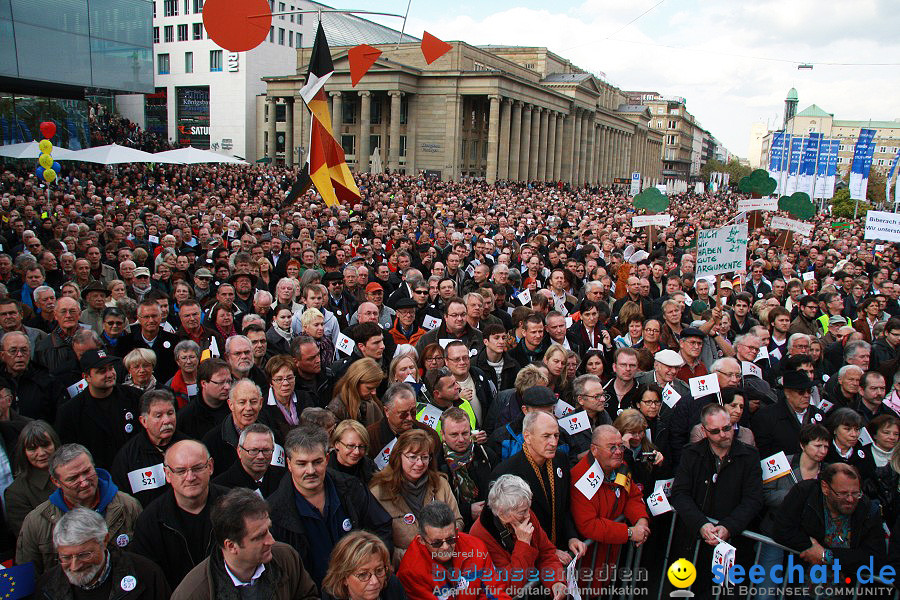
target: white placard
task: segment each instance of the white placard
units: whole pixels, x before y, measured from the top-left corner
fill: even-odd
[[[640,193],[641,183],[641,176],[640,172],[632,172],[631,177],[631,183],[630,188],[629,195],[633,197]]]
[[[778,210],[778,202],[776,198],[762,198],[758,199],[744,199],[738,201],[738,212],[746,212],[755,210],[772,211]]]
[[[748,237],[748,228],[747,223],[728,226],[716,229],[699,230],[697,244],[698,250],[695,271],[697,277],[704,275],[715,275],[734,272],[744,272],[746,268],[746,257]]]
[[[769,354],[768,350],[766,346],[761,346],[754,360],[754,362],[769,358]]]
[[[781,359],[782,358],[782,354],[779,348],[774,348],[770,354],[769,352],[769,357],[777,361]]]
[[[217,344],[216,338],[212,335],[210,339],[210,344],[208,348],[211,357],[220,357],[221,355],[220,351]]]
[[[566,316],[565,319],[566,329],[571,328],[574,322],[573,318],[570,316]]]
[[[827,413],[834,405],[833,403],[824,398],[820,398],[817,408],[823,413]]]
[[[596,460],[593,460],[591,466],[579,479],[574,486],[589,500],[593,498],[597,491],[601,486],[603,482],[604,476],[603,472]]]
[[[636,215],[632,217],[632,227],[634,228],[650,226],[652,225],[657,226],[667,227],[671,224],[672,216],[668,214],[657,214],[653,215]]]
[[[874,442],[865,426],[860,429],[859,440],[862,445],[869,445]]]
[[[781,451],[760,461],[763,483],[768,483],[791,473],[790,465],[784,452]]]
[[[150,243],[158,244],[159,240],[158,236],[152,235],[148,235],[148,238],[147,238]]]
[[[529,289],[525,289],[516,296],[522,305],[526,305],[531,303],[531,294]]]
[[[688,380],[692,397],[697,398],[719,392],[720,388],[717,374],[715,373],[692,378]]]
[[[762,369],[755,364],[747,361],[742,361],[741,365],[742,367],[742,376],[753,376],[762,379]]]
[[[350,338],[342,333],[338,332],[338,341],[336,345],[336,348],[347,355],[351,355],[356,345],[354,341]]]
[[[439,408],[427,403],[417,416],[418,421],[434,429],[439,421],[440,418],[443,411]]]
[[[808,237],[812,236],[814,229],[814,224],[806,223],[799,221],[778,216],[773,216],[770,227],[773,229],[777,229],[791,231],[803,236]]]
[[[74,398],[76,396],[89,386],[86,381],[83,377],[81,380],[73,384],[67,388],[70,398]]]
[[[440,326],[442,320],[438,318],[434,317],[430,315],[426,315],[423,321],[423,328],[430,331]]]
[[[475,266],[471,263],[465,270],[465,271],[470,277],[474,277]]]
[[[374,462],[378,470],[382,470],[388,463],[389,457],[392,450],[396,444],[397,438],[395,437],[392,441],[382,448],[382,449],[375,458]]]
[[[651,515],[656,516],[672,511],[673,509],[669,502],[668,497],[661,491],[656,491],[648,497],[646,503]]]
[[[457,341],[451,338],[442,338],[444,339],[439,339],[439,341],[438,342],[442,349],[446,349],[447,345],[452,342]]]
[[[864,239],[873,239],[891,242],[900,242],[900,214],[891,213],[889,212],[868,210],[866,214],[866,221]]]
[[[589,418],[586,411],[583,410],[579,412],[570,414],[558,420],[559,427],[566,431],[570,435],[586,430],[590,430],[591,429]]]
[[[671,489],[674,482],[674,477],[669,479],[661,480],[657,480],[654,485],[654,493],[663,492],[667,498],[671,493]]]
[[[728,578],[728,573],[735,563],[735,547],[724,541],[720,541],[714,548],[712,563],[712,569],[719,565],[721,573],[724,578],[726,585],[730,585]]]
[[[132,494],[144,491],[155,489],[166,485],[163,463],[158,464],[137,469],[130,472],[127,475]]]
[[[560,419],[565,416],[575,411],[575,408],[564,401],[560,399],[557,402],[554,408],[554,414],[557,419]]]
[[[674,408],[677,403],[681,398],[681,396],[674,388],[670,383],[667,383],[663,389],[662,397],[662,401],[670,408]]]
[[[274,449],[270,465],[282,467],[286,467],[285,459],[285,455],[284,448],[280,445],[276,443],[274,446]]]
[[[577,563],[580,557],[576,557],[566,566],[566,571],[567,595],[573,600],[582,600],[578,583],[578,576]]]
[[[815,272],[811,271],[810,271],[802,273],[802,277],[803,281],[807,281],[815,279]]]

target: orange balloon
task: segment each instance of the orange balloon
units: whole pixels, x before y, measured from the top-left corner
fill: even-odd
[[[267,0],[206,0],[203,9],[203,21],[209,37],[218,45],[231,52],[242,52],[251,50],[263,42],[268,35],[273,20],[272,13]],[[254,15],[265,15],[260,18]]]

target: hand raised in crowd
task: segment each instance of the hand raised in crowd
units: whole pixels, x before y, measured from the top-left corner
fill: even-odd
[[[530,545],[535,526],[530,522],[530,515],[523,520],[518,522],[514,522],[513,527],[517,540]]]
[[[806,562],[813,565],[821,565],[825,564],[824,558],[825,548],[815,539],[810,536],[811,546],[799,554],[799,557]]]

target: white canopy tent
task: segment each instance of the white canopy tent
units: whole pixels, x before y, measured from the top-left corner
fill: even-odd
[[[135,149],[115,144],[95,147],[73,152],[71,156],[64,160],[70,160],[108,165],[132,163],[157,163],[182,164],[182,161],[165,157]]]
[[[0,146],[0,157],[4,157],[18,159],[37,159],[41,153],[38,141],[27,142]],[[72,160],[69,157],[77,152],[60,147],[55,146],[50,153],[54,160]]]
[[[174,160],[186,164],[217,163],[240,164],[249,164],[244,161],[234,157],[207,150],[203,150],[189,146],[187,147],[156,153],[153,156]]]

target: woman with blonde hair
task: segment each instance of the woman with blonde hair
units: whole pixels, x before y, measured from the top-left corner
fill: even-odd
[[[393,559],[395,567],[417,534],[417,521],[420,512],[425,505],[435,502],[445,503],[453,510],[459,530],[465,525],[448,481],[437,471],[434,442],[429,434],[421,430],[411,429],[401,434],[390,454],[388,465],[373,477],[370,486],[370,491],[392,518],[394,553]]]
[[[333,398],[327,407],[335,416],[338,421],[346,419],[354,419],[361,422],[365,427],[381,420],[383,413],[383,408],[377,396],[377,389],[385,377],[379,366],[373,359],[366,357],[353,362],[335,385]]]
[[[143,392],[154,389],[158,386],[154,375],[154,371],[157,361],[156,353],[152,350],[147,348],[135,348],[126,354],[123,360],[124,365],[129,374],[123,383],[125,385],[131,386]]]
[[[421,383],[421,379],[418,367],[418,358],[414,351],[396,355],[391,362],[388,371],[388,381],[389,385],[394,383],[403,382],[411,375],[416,383]]]
[[[333,548],[329,562],[329,566],[322,583],[322,600],[405,600],[407,596],[399,580],[393,573],[388,549],[378,537],[368,531],[360,530],[347,534]]]
[[[571,404],[570,400],[572,395],[571,382],[568,377],[567,360],[567,351],[561,344],[553,343],[548,348],[543,357],[542,362],[548,371],[550,380],[548,385],[560,398]]]
[[[326,368],[334,361],[335,353],[335,348],[331,339],[325,335],[324,316],[318,309],[312,308],[307,308],[301,316],[301,324],[304,334],[313,338],[320,351],[322,369]]]
[[[629,408],[621,412],[613,422],[613,426],[620,432],[625,448],[625,459],[633,475],[635,482],[641,484],[645,498],[653,492],[655,479],[659,479],[664,467],[664,456],[654,444],[647,438],[646,433],[648,426],[647,420],[639,410]]]
[[[376,469],[374,461],[366,454],[370,443],[368,431],[357,421],[349,419],[339,422],[330,435],[329,443],[332,449],[329,454],[328,469],[357,477],[367,488]]]

